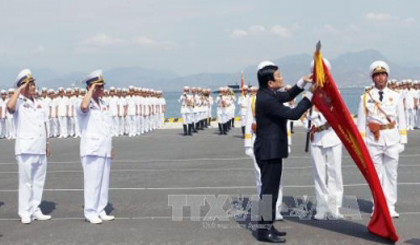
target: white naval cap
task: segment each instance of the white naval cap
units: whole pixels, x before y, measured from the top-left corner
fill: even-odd
[[[134,88],[135,87],[131,85],[128,87],[129,90],[133,90]]]
[[[29,82],[35,81],[35,80],[32,76],[32,74],[30,70],[28,69],[23,69],[18,75],[15,82],[15,87],[17,88],[22,85]]]
[[[184,86],[184,90],[189,90],[190,89],[189,86]]]
[[[248,88],[248,86],[247,85],[243,85],[242,88],[242,90],[247,90]]]
[[[111,91],[115,91],[115,88],[116,87],[112,86],[108,89]]]
[[[103,73],[101,69],[99,69],[92,72],[88,75],[87,76],[83,81],[84,84],[85,82],[87,86],[88,86],[92,84],[105,84],[104,81],[103,77]]]
[[[14,93],[14,89],[10,88],[8,89],[8,93]]]
[[[386,62],[382,61],[374,61],[370,66],[370,73],[371,77],[376,74],[381,73],[387,73],[388,76],[390,71],[388,64]]]
[[[323,58],[323,60],[328,69],[328,70],[332,70],[332,67],[330,62],[325,58]],[[314,68],[314,60],[312,60],[311,63],[310,68],[310,72],[313,72]]]
[[[3,89],[1,90],[1,94],[7,94],[7,91]]]
[[[42,92],[47,92],[48,89],[45,87],[43,87],[42,90]]]
[[[72,92],[72,89],[71,88],[67,88],[66,91],[67,92]]]
[[[253,87],[255,86],[251,87],[251,91],[257,91],[258,89],[258,87]]]
[[[54,93],[54,90],[53,89],[49,89],[48,92],[49,93]]]
[[[276,66],[273,62],[269,61],[264,61],[262,62],[258,65],[257,70],[258,71],[268,66]]]
[[[64,88],[63,87],[59,87],[58,90],[59,92],[62,91],[64,92]]]
[[[74,90],[75,91],[80,91],[80,88],[79,87],[75,87]]]

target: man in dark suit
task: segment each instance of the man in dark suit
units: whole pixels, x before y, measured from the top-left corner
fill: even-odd
[[[283,243],[287,240],[281,237],[287,233],[276,230],[273,225],[275,214],[282,168],[282,159],[288,157],[287,124],[288,120],[297,120],[303,115],[305,111],[311,107],[312,87],[305,97],[293,109],[282,104],[290,101],[303,91],[304,85],[311,82],[311,75],[304,77],[298,81],[296,85],[286,92],[278,92],[279,89],[283,87],[283,80],[278,67],[271,62],[265,61],[260,64],[258,68],[258,74],[259,90],[257,94],[255,110],[256,122],[257,127],[256,132],[256,139],[254,145],[254,152],[257,163],[261,170],[261,179],[262,183],[260,200],[264,201],[271,197],[271,210],[264,210],[262,203],[260,201],[260,219],[256,233],[256,238],[261,241],[277,243]],[[263,216],[267,214],[271,214],[271,217]]]

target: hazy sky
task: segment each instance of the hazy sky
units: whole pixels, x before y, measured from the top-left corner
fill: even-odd
[[[0,66],[39,68],[49,68],[59,73],[67,73],[77,71],[90,71],[97,68],[108,69],[124,66],[140,66],[146,68],[170,70],[183,75],[204,72],[234,72],[265,59],[274,59],[293,54],[312,53],[318,39],[322,39],[324,56],[333,58],[338,55],[350,51],[359,51],[365,49],[376,49],[392,60],[403,65],[420,65],[420,0],[355,0],[351,1],[313,0],[300,1],[264,0],[208,0],[52,0],[0,0]]]

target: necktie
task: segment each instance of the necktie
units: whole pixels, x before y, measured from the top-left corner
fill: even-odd
[[[383,91],[379,91],[379,100],[382,101],[383,99],[383,94],[384,92]]]

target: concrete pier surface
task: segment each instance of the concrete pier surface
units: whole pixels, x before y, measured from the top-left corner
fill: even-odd
[[[182,136],[181,129],[160,130],[135,138],[122,137],[112,139],[116,156],[112,163],[108,212],[116,216],[116,220],[98,225],[89,224],[83,220],[83,172],[79,155],[79,139],[51,139],[52,155],[49,159],[43,201],[41,205],[43,212],[52,215],[52,221],[34,221],[29,225],[22,225],[17,214],[18,188],[17,165],[14,156],[14,140],[0,140],[0,244],[258,244],[241,215],[247,212],[246,202],[256,194],[254,170],[252,160],[245,154],[239,124],[226,136],[219,136],[216,128],[207,129],[191,136]],[[293,136],[292,155],[285,160],[283,176],[284,195],[283,202],[284,220],[274,223],[278,229],[287,231],[287,244],[373,244],[390,242],[370,234],[365,227],[369,223],[372,204],[370,190],[358,169],[344,149],[342,168],[344,183],[345,220],[317,221],[313,219],[313,201],[314,191],[310,154],[304,152],[305,133],[301,127],[297,127]],[[420,244],[419,226],[420,214],[420,131],[409,131],[409,145],[400,157],[398,183],[398,197],[397,210],[400,214],[400,218],[392,220],[403,244]]]

